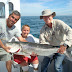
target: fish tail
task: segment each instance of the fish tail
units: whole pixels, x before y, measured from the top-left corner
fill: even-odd
[[[65,51],[64,53],[66,56],[68,60],[72,61],[72,57],[70,52]]]

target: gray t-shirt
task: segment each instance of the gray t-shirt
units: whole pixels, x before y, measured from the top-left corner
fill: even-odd
[[[21,35],[15,25],[10,28],[7,26],[6,22],[4,23],[0,23],[0,39],[4,44],[10,40],[13,36],[18,37],[22,36]]]
[[[31,34],[28,34],[27,38],[25,38],[28,42],[37,43],[39,43],[39,39],[35,37]]]

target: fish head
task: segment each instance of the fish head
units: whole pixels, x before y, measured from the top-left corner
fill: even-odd
[[[7,42],[5,45],[9,47],[9,46],[12,47],[20,47],[20,46],[19,42]]]
[[[8,42],[5,44],[6,46],[11,48],[10,51],[11,53],[15,53],[15,52],[23,50],[22,49],[22,48],[19,42]]]

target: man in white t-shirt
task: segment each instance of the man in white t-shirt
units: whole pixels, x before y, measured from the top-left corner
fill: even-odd
[[[9,16],[6,20],[4,24],[4,21],[2,24],[0,21],[0,61],[6,61],[6,67],[8,71],[9,72],[11,72],[11,55],[9,54],[10,50],[9,52],[10,48],[10,47],[5,46],[6,41],[7,42],[14,36],[20,41],[24,42],[28,42],[22,38],[21,33],[20,34],[18,30],[15,25],[15,24],[20,18],[20,13],[16,10],[14,10]]]
[[[15,53],[14,57],[14,61],[22,66],[22,68],[24,72],[28,72],[28,67],[29,69],[28,64],[28,63],[32,63],[34,68],[34,72],[38,72],[38,64],[39,64],[37,55],[33,53],[32,54],[32,55],[25,57],[26,56],[16,55]],[[28,41],[28,42],[39,43],[39,39],[34,37],[33,35],[29,34],[30,32],[30,27],[28,25],[24,25],[22,28],[22,34],[21,34],[24,39]]]

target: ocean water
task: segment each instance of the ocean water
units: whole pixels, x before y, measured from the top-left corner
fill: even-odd
[[[21,19],[21,27],[26,24],[28,24],[30,27],[30,33],[34,36],[38,38],[39,38],[40,32],[40,30],[44,24],[44,21],[39,19],[41,18],[38,16],[22,16]],[[72,16],[57,16],[53,18],[55,19],[59,19],[63,21],[67,24],[72,28]]]

